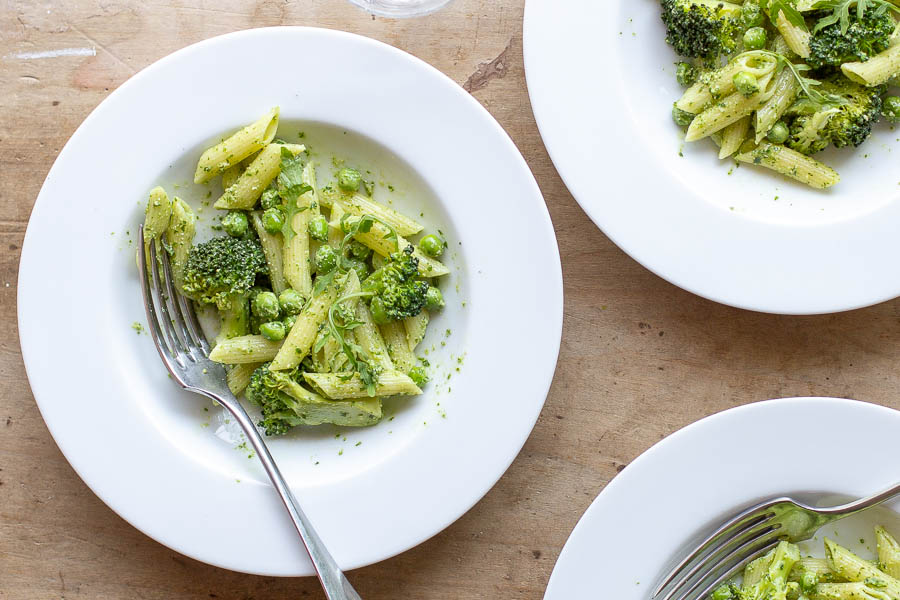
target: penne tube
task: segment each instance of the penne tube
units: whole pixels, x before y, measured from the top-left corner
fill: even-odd
[[[305,150],[305,146],[292,144],[269,144],[262,149],[256,157],[231,186],[225,190],[221,197],[214,204],[215,208],[224,209],[242,209],[247,210],[253,207],[262,193],[279,173],[281,164],[281,147],[286,148],[296,155]]]
[[[764,143],[755,149],[749,152],[739,154],[734,158],[741,162],[763,166],[815,188],[823,189],[833,186],[841,180],[838,173],[826,165],[810,157],[783,146]]]
[[[238,364],[267,362],[275,358],[281,346],[281,342],[270,341],[260,335],[246,335],[223,340],[215,345],[209,355],[210,360],[224,364]]]
[[[339,400],[354,398],[365,398],[370,397],[366,386],[362,381],[358,373],[304,373],[303,376],[307,383],[330,399]],[[423,391],[406,375],[397,371],[384,371],[378,375],[375,390],[375,397],[401,395],[419,395]]]
[[[274,138],[278,126],[279,116],[279,109],[275,106],[257,121],[243,128],[221,142],[203,152],[198,162],[194,177],[194,183],[204,183],[239,163],[252,154],[267,146]]]

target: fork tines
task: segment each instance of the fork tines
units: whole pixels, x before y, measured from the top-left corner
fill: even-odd
[[[745,564],[757,558],[776,546],[781,539],[780,526],[771,507],[779,501],[768,501],[746,510],[727,522],[706,538],[665,576],[652,595],[652,600],[704,600],[721,584],[736,576]]]
[[[138,265],[145,308],[150,335],[165,365],[172,375],[178,377],[176,367],[183,369],[188,365],[186,361],[195,362],[201,357],[208,356],[209,346],[203,335],[192,306],[175,288],[169,256],[167,250],[157,251],[157,240],[153,239],[145,242],[143,225],[139,229],[139,256]]]

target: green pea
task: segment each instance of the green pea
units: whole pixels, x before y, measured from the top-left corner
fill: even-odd
[[[316,270],[318,274],[326,274],[332,271],[337,266],[337,254],[331,246],[327,245],[322,245],[317,251],[315,257]]]
[[[263,209],[266,210],[277,207],[280,203],[280,198],[276,189],[272,188],[267,188],[262,194],[260,200],[260,204]]]
[[[231,236],[240,238],[246,236],[249,231],[249,222],[246,213],[234,210],[236,211],[229,211],[221,221],[222,226],[226,233]]]
[[[268,232],[274,234],[280,232],[285,222],[285,217],[282,211],[278,208],[271,208],[264,211],[262,215],[262,221],[264,229]]]
[[[733,591],[730,585],[724,584],[715,589],[711,595],[712,600],[731,600],[733,597]]]
[[[265,322],[260,325],[260,335],[271,341],[275,341],[282,340],[286,334],[285,324],[280,321],[272,321],[268,322]]]
[[[900,123],[900,97],[896,96],[888,96],[884,98],[882,109],[882,114],[892,123]]]
[[[694,83],[696,79],[696,70],[694,66],[687,62],[676,63],[676,79],[679,84],[684,87],[688,87]]]
[[[432,234],[428,234],[420,240],[418,245],[422,252],[428,256],[436,258],[442,255],[444,248],[444,243],[440,238]]]
[[[266,291],[258,294],[253,298],[251,305],[252,312],[254,315],[263,319],[277,319],[281,310],[277,296],[272,292]]]
[[[687,112],[680,109],[676,106],[673,106],[672,113],[672,117],[674,122],[678,125],[684,127],[689,126],[695,117],[695,115]]]
[[[769,131],[766,136],[769,141],[775,144],[782,144],[786,142],[790,134],[788,126],[782,121],[778,121]]]
[[[348,269],[352,269],[356,272],[358,276],[360,281],[362,281],[368,277],[369,273],[369,267],[364,261],[350,258],[345,261],[345,265]]]
[[[426,302],[425,307],[429,310],[439,310],[444,307],[444,302],[442,294],[438,288],[434,286],[430,286],[426,293]]]
[[[321,216],[316,216],[311,219],[308,224],[308,232],[311,238],[318,241],[326,241],[328,237],[329,226],[325,217]]]
[[[363,244],[355,240],[352,240],[349,245],[349,252],[352,257],[361,260],[367,260],[372,253],[372,250]]]
[[[342,190],[348,192],[353,192],[358,190],[362,179],[359,171],[351,168],[342,168],[338,174],[338,187]]]
[[[343,233],[349,233],[351,229],[353,224],[350,219],[350,215],[345,213],[341,218],[340,222],[340,226]]]
[[[287,315],[295,315],[300,313],[305,303],[305,299],[300,293],[293,289],[286,289],[278,296],[278,301],[283,312]]]
[[[757,50],[762,49],[765,47],[767,40],[767,35],[765,29],[761,27],[752,27],[746,31],[743,37],[743,41],[744,45],[747,50]]]
[[[286,330],[289,331],[292,329],[297,319],[297,315],[289,315],[283,319],[283,322]]]
[[[745,97],[749,97],[759,92],[759,85],[757,79],[751,73],[742,71],[735,74],[733,78],[733,82],[736,89]]]
[[[416,366],[409,370],[407,374],[420,389],[430,380],[423,366]]]
[[[389,322],[390,320],[387,314],[383,301],[378,297],[376,296],[372,298],[369,309],[376,324],[384,324]]]
[[[765,16],[759,5],[754,2],[746,2],[742,7],[742,15],[741,16],[744,26],[748,28],[759,27],[763,25],[765,21]]]

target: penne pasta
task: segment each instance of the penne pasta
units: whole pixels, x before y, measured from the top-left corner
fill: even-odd
[[[777,60],[769,54],[761,52],[747,52],[737,57],[721,69],[702,75],[699,80],[685,91],[684,95],[675,103],[679,109],[692,114],[698,114],[714,101],[728,96],[735,92],[735,87],[733,81],[735,75],[741,72],[745,72],[753,76],[758,80],[774,72],[777,65]]]
[[[720,150],[718,157],[720,159],[724,159],[737,152],[747,136],[749,129],[752,116],[748,115],[724,128],[721,133]]]
[[[225,190],[221,197],[215,202],[214,207],[221,209],[251,209],[266,188],[279,173],[281,162],[281,147],[286,148],[296,155],[305,150],[304,145],[286,144],[269,144],[262,149],[257,156],[231,186]]]
[[[260,211],[255,211],[250,214],[251,221],[260,241],[261,246],[265,255],[269,273],[269,277],[274,293],[279,294],[288,288],[284,275],[283,266],[283,257],[282,240],[280,234],[272,234],[266,231],[263,225]]]
[[[409,372],[416,364],[416,359],[410,348],[407,340],[405,328],[402,322],[390,322],[380,326],[380,331],[390,357],[396,368],[405,373]]]
[[[320,326],[324,324],[331,306],[339,296],[347,277],[341,279],[335,278],[310,300],[300,313],[269,368],[274,371],[291,369],[295,367],[309,354],[318,333]]]
[[[790,70],[785,68],[777,76],[773,84],[773,92],[771,97],[755,114],[755,138],[758,145],[796,99],[800,91],[800,86]]]
[[[840,177],[836,171],[819,161],[783,146],[764,143],[755,149],[749,152],[738,154],[735,159],[741,162],[763,166],[815,188],[824,189],[832,186],[840,181]]]
[[[900,73],[900,44],[895,44],[884,51],[872,57],[867,61],[846,63],[841,66],[841,70],[846,77],[855,82],[867,86],[876,86],[886,83]]]
[[[360,216],[367,214],[377,217],[392,227],[401,236],[415,235],[423,230],[423,225],[385,205],[359,194],[355,194],[351,197],[342,199],[339,203],[345,211],[353,215]]]
[[[238,364],[267,362],[275,358],[281,346],[281,342],[270,341],[260,335],[245,335],[224,340],[216,344],[210,353],[210,360],[224,364]]]
[[[795,54],[804,59],[810,57],[810,50],[809,46],[811,35],[808,31],[790,22],[783,12],[779,12],[776,21],[776,27],[787,45]]]
[[[226,190],[234,184],[240,176],[244,169],[240,164],[236,164],[223,171],[222,176],[222,187],[223,191]]]
[[[356,342],[364,351],[367,357],[384,370],[391,370],[395,368],[382,335],[374,321],[368,308],[363,301],[356,304],[356,319],[362,323],[353,330]]]
[[[243,363],[232,366],[228,371],[226,377],[226,381],[230,391],[236,396],[240,395],[249,384],[252,373],[263,363]]]
[[[203,152],[198,162],[194,177],[194,183],[205,183],[217,175],[236,165],[249,156],[267,146],[274,138],[278,126],[279,116],[279,110],[276,106],[255,122],[243,128],[221,142]]]
[[[303,377],[313,388],[321,392],[325,397],[337,400],[370,397],[366,386],[362,381],[358,373],[304,373]],[[423,391],[406,375],[397,371],[384,371],[378,375],[378,380],[375,386],[375,396],[412,395],[419,395]]]
[[[404,319],[403,321],[406,332],[407,341],[410,351],[413,353],[418,345],[424,338],[429,320],[429,315],[427,311],[423,310],[418,315]]]
[[[876,535],[878,562],[882,571],[896,579],[900,579],[900,544],[882,527],[877,527],[875,530]]]
[[[684,140],[690,142],[705,138],[713,133],[721,130],[755,111],[771,98],[771,91],[766,89],[773,74],[770,73],[758,81],[760,91],[747,98],[739,92],[733,93],[714,104],[695,117],[688,128]]]
[[[358,232],[354,238],[380,255],[385,257],[398,250],[412,244],[399,235],[396,242],[390,238],[390,231],[380,223],[375,222],[369,232]],[[450,273],[448,268],[438,261],[424,255],[417,247],[414,246],[413,254],[419,261],[418,269],[421,276],[426,277],[437,277]],[[350,217],[346,220],[352,224],[357,217]],[[340,223],[332,222],[332,226],[340,227]]]
[[[173,202],[171,219],[165,233],[166,240],[171,250],[170,263],[174,284],[178,290],[183,290],[184,278],[184,270],[195,233],[195,227],[196,217],[190,207],[180,198],[175,197]]]

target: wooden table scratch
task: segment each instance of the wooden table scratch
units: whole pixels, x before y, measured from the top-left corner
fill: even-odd
[[[209,37],[246,28],[290,24],[343,29],[382,40],[432,63],[472,93],[504,126],[532,168],[544,193],[559,241],[565,280],[565,325],[556,378],[544,410],[528,443],[502,480],[475,508],[435,538],[397,557],[350,574],[365,599],[541,598],[556,558],[576,521],[604,485],[644,450],[668,434],[704,416],[743,403],[784,396],[819,395],[850,397],[900,408],[900,375],[891,367],[900,352],[900,301],[839,315],[796,318],[749,313],[705,301],[664,282],[624,255],[588,220],[561,182],[542,144],[530,110],[522,61],[522,0],[457,0],[435,15],[408,21],[373,18],[342,0],[4,0],[0,18],[0,238],[0,480],[0,599],[87,598],[128,599],[218,599],[323,598],[316,580],[255,577],[222,570],[185,558],[141,534],[108,509],[79,479],[57,449],[41,419],[25,376],[18,341],[15,295],[19,254],[31,208],[46,174],[63,145],[90,111],[129,76],[173,51]],[[613,174],[598,170],[597,188]]]

